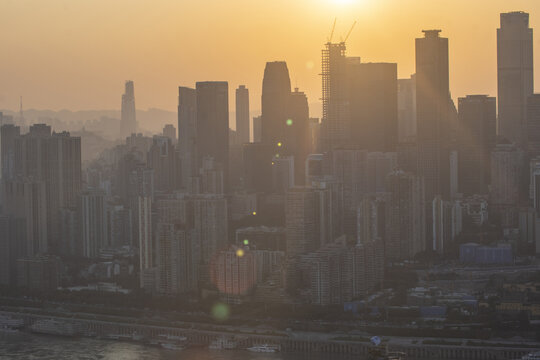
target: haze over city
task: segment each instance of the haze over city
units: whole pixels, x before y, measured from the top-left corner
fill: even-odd
[[[404,0],[196,0],[49,0],[0,0],[0,307],[0,358],[12,360],[35,358],[66,359],[299,360],[540,360],[540,99],[536,32],[540,27],[540,0]]]
[[[0,25],[0,41],[5,56],[0,57],[0,109],[19,110],[19,96],[23,96],[24,108],[61,110],[119,109],[118,95],[125,79],[133,79],[137,85],[137,107],[141,109],[156,108],[175,111],[177,103],[175,89],[179,84],[189,86],[202,79],[219,79],[229,81],[231,90],[244,83],[250,90],[254,110],[260,109],[261,78],[265,62],[272,60],[286,60],[291,72],[291,81],[307,94],[310,103],[320,103],[320,50],[330,33],[333,21],[337,18],[334,40],[339,41],[349,30],[354,21],[358,21],[348,40],[348,52],[359,56],[366,62],[398,62],[398,77],[405,78],[414,73],[414,39],[423,29],[442,28],[442,36],[449,37],[450,89],[454,99],[471,93],[496,94],[496,31],[499,13],[519,9],[534,14],[540,12],[540,3],[533,0],[422,0],[412,1],[390,0],[283,0],[267,1],[233,0],[229,1],[215,0],[187,1],[183,0],[155,0],[150,6],[146,0],[87,1],[49,0],[1,0],[3,19]],[[530,21],[533,28],[540,28],[540,16],[532,15]],[[321,116],[319,107],[312,110],[314,116]],[[535,64],[540,64],[540,56],[535,56]],[[535,76],[536,85],[540,80],[538,72]]]

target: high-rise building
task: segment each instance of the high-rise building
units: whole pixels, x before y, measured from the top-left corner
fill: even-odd
[[[82,240],[82,257],[93,258],[98,257],[100,250],[107,247],[108,236],[107,223],[108,225],[105,195],[102,191],[88,191],[82,194],[82,203],[81,218]]]
[[[517,205],[519,201],[519,191],[521,170],[521,163],[523,159],[523,153],[512,144],[498,144],[492,152],[491,165],[491,202],[496,205],[498,204],[505,205]]]
[[[154,170],[154,178],[155,190],[163,192],[171,192],[180,188],[180,162],[174,145],[172,141],[169,137],[161,136],[154,136],[152,145],[148,153],[147,158],[148,167]]]
[[[398,136],[399,142],[403,142],[412,137],[416,136],[416,84],[415,75],[411,75],[411,77],[407,79],[398,79]]]
[[[133,81],[125,81],[125,91],[122,97],[121,110],[121,114],[120,133],[122,137],[127,137],[132,134],[137,132],[137,128],[136,113],[134,91],[134,85]]]
[[[261,143],[251,143],[243,145],[244,180],[244,186],[246,190],[251,192],[266,193],[272,191],[272,180],[273,176],[272,163],[272,146]]]
[[[462,211],[461,204],[457,201],[444,201],[440,196],[436,196],[432,202],[432,209],[433,213],[432,218],[433,224],[432,228],[433,234],[432,238],[433,240],[432,250],[440,254],[444,254],[453,242],[457,235],[461,234],[462,226]]]
[[[4,205],[3,211],[5,215],[25,219],[25,233],[24,252],[25,256],[33,256],[39,253],[48,253],[50,250],[50,245],[48,228],[49,224],[48,219],[47,188],[45,182],[41,181],[37,181],[30,178],[25,178],[12,181],[2,181],[2,189]]]
[[[241,302],[241,297],[249,294],[257,282],[256,259],[255,255],[249,249],[249,247],[243,248],[238,248],[232,245],[230,249],[219,251],[216,255],[211,264],[211,274],[212,283],[219,289],[221,298],[228,303],[237,303]]]
[[[262,116],[252,117],[252,142],[253,142],[257,143],[262,141]]]
[[[209,156],[222,165],[225,182],[225,190],[227,193],[229,174],[229,118],[228,95],[228,82],[197,82],[196,86],[197,98],[197,133],[196,137],[197,159],[197,169],[200,167],[204,158]]]
[[[529,14],[524,12],[510,12],[500,14],[500,27],[497,31],[497,57],[498,79],[498,135],[502,136],[524,150],[526,144],[527,134],[526,109],[527,97],[533,94],[534,87],[533,68],[533,31],[529,26]]]
[[[284,194],[292,187],[295,185],[295,160],[293,156],[281,156],[272,158],[272,188],[275,193]]]
[[[397,153],[393,152],[369,152],[367,155],[367,165],[366,169],[367,185],[366,192],[369,193],[386,192],[385,184],[387,175],[398,168],[397,163]]]
[[[9,124],[4,124],[0,129],[0,142],[1,150],[0,148],[1,159],[0,157],[1,165],[1,180],[9,180],[15,178],[15,139],[20,136],[20,127]]]
[[[236,90],[236,121],[237,143],[239,144],[250,143],[250,128],[249,123],[250,119],[249,106],[249,92],[245,85],[240,85]]]
[[[198,168],[196,148],[197,130],[197,94],[195,89],[184,87],[179,87],[178,123],[178,134],[181,164],[182,188],[187,189],[190,183],[190,177],[196,176]]]
[[[307,302],[320,305],[340,305],[347,301],[351,301],[353,294],[353,257],[350,249],[342,242],[328,244],[314,252],[302,255],[299,260],[297,265],[302,275],[302,281],[299,286],[307,291],[301,291],[305,294]]]
[[[294,177],[296,185],[305,185],[305,162],[308,155],[310,153],[312,140],[311,138],[308,101],[306,95],[295,88],[294,92],[290,93],[288,105],[287,128],[283,136],[274,146],[276,149],[276,153],[281,154],[289,155],[294,157]]]
[[[25,246],[26,242],[26,226],[24,218],[18,218],[11,216],[0,216],[0,234],[3,234],[0,238],[0,285],[15,285],[16,281],[16,259],[21,258],[26,256]]]
[[[360,149],[385,152],[395,151],[398,140],[398,100],[397,63],[361,63],[359,58],[348,58],[347,71],[347,77],[349,82],[348,97],[349,101],[350,131],[351,142]]]
[[[292,257],[314,251],[320,247],[320,235],[317,231],[317,220],[322,220],[317,217],[317,193],[310,188],[302,187],[294,187],[289,190],[286,195],[286,207],[285,211],[286,219],[286,230],[287,256]]]
[[[338,149],[331,152],[332,161],[332,175],[335,179],[343,184],[344,214],[344,228],[345,234],[352,237],[356,236],[357,230],[357,207],[368,190],[368,152],[365,150],[354,150]]]
[[[527,127],[526,134],[526,139],[527,145],[526,150],[529,157],[533,157],[540,156],[540,94],[534,94],[527,97],[526,120]]]
[[[449,67],[448,52],[448,39],[439,36],[440,30],[424,30],[424,38],[416,38],[416,103],[418,158],[418,172],[425,180],[425,190],[426,200],[430,203],[435,195],[440,195],[444,198],[449,198],[449,158],[448,149],[451,124],[450,119]]]
[[[156,235],[156,265],[159,276],[157,288],[158,292],[168,294],[184,294],[196,291],[198,287],[198,260],[197,245],[193,230],[185,229],[181,224],[158,223]]]
[[[44,183],[46,188],[47,224],[49,251],[58,252],[60,245],[60,209],[65,208],[74,209],[78,207],[79,196],[81,189],[81,137],[71,137],[68,132],[56,133],[51,133],[51,127],[44,124],[31,125],[28,134],[13,138],[14,154],[13,175],[21,178]]]
[[[171,124],[166,124],[164,127],[162,132],[163,136],[164,136],[170,139],[173,144],[176,144],[177,136],[176,132],[176,128]]]
[[[423,179],[402,171],[396,171],[388,175],[387,180],[387,190],[391,193],[386,214],[386,220],[385,255],[388,260],[398,260],[411,259],[417,254],[426,250],[426,219],[424,189]]]
[[[351,139],[350,128],[350,121],[348,105],[348,90],[347,67],[348,61],[345,54],[346,48],[345,42],[335,43],[328,42],[322,52],[322,90],[323,116],[321,126],[321,150],[324,152],[347,145]]]
[[[490,183],[490,178],[491,168],[490,164],[491,158],[491,151],[495,145],[496,129],[496,98],[484,95],[469,95],[458,100],[459,112],[458,134],[459,150],[458,160],[459,166],[458,172],[459,180],[459,191],[465,195],[480,194],[486,194]]]
[[[288,130],[288,110],[290,98],[291,88],[289,73],[286,62],[281,61],[267,62],[264,72],[261,102],[262,109],[261,122],[261,140],[263,144],[275,146],[278,142],[282,142]]]

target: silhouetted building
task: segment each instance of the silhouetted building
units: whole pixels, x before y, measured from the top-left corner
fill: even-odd
[[[379,151],[384,152],[395,151],[398,140],[398,102],[397,63],[361,63],[359,58],[348,58],[347,75],[349,83],[348,96],[349,100],[350,132],[351,142],[359,148],[371,151]]]
[[[180,154],[181,164],[182,187],[186,190],[189,186],[191,177],[196,176],[198,169],[196,146],[197,136],[197,93],[195,89],[184,87],[179,87],[178,123],[178,134]]]
[[[398,79],[398,136],[399,142],[404,142],[411,137],[416,136],[416,78],[414,74],[408,79]]]
[[[532,94],[527,99],[526,118],[527,130],[526,128],[527,153],[529,157],[533,157],[540,156],[540,94]]]
[[[426,210],[423,179],[401,171],[396,171],[387,176],[387,191],[391,194],[387,208],[386,219],[385,255],[387,260],[400,260],[411,259],[417,254],[426,250]]]
[[[522,183],[523,152],[512,144],[497,144],[491,155],[491,175],[490,198],[490,211],[496,214],[503,227],[517,227],[518,219],[518,208]]]
[[[288,105],[287,129],[282,138],[282,140],[278,140],[276,151],[280,154],[290,155],[294,157],[294,179],[296,185],[305,185],[305,161],[311,149],[311,141],[308,101],[306,95],[295,88],[294,92],[290,93]]]
[[[196,86],[197,96],[197,133],[196,144],[198,169],[202,164],[202,159],[209,156],[222,165],[225,182],[225,192],[227,192],[229,175],[229,118],[228,95],[228,82],[197,82]]]
[[[267,193],[272,191],[272,146],[258,143],[243,144],[244,181],[245,190],[252,192]]]
[[[148,153],[147,158],[148,167],[154,170],[154,180],[155,190],[163,192],[171,192],[180,188],[180,181],[181,173],[179,156],[172,141],[169,137],[161,136],[154,136],[153,140],[153,144]]]
[[[15,174],[15,139],[20,136],[20,127],[9,124],[4,124],[0,129],[1,134],[0,140],[1,152],[0,150],[1,158],[1,180],[9,180],[14,178]]]
[[[122,137],[126,137],[132,134],[137,132],[136,110],[135,106],[134,87],[133,81],[126,81],[125,86],[125,92],[122,96],[121,110],[121,114],[120,133]]]
[[[459,153],[458,159],[459,165],[459,192],[467,195],[487,193],[490,182],[491,165],[491,152],[495,144],[496,130],[496,98],[483,95],[469,95],[464,98],[459,98],[459,118],[458,131]]]
[[[250,120],[249,103],[249,92],[245,85],[240,85],[236,90],[236,121],[237,143],[239,144],[250,143],[250,128],[249,124]]]
[[[424,38],[416,39],[416,98],[417,120],[418,167],[419,175],[424,177],[426,200],[430,202],[435,195],[441,195],[445,198],[449,196],[449,172],[448,135],[450,126],[449,101],[449,76],[448,53],[448,39],[439,37],[440,30],[424,30]]]
[[[347,145],[351,141],[350,126],[350,121],[348,105],[347,59],[345,55],[346,47],[344,42],[336,43],[328,42],[322,52],[322,92],[323,116],[321,126],[321,150],[324,152]]]
[[[262,117],[260,116],[256,116],[258,117],[253,117],[252,122],[252,126],[253,130],[252,135],[252,142],[256,143],[262,141]]]
[[[26,256],[26,226],[24,218],[18,218],[11,216],[0,216],[0,239],[0,285],[16,285],[16,259],[18,259]]]
[[[4,206],[4,214],[19,218],[25,219],[25,231],[24,256],[33,256],[39,253],[46,253],[50,251],[50,241],[48,235],[48,228],[49,224],[48,219],[47,188],[45,182],[41,181],[36,181],[29,178],[10,181],[2,181],[2,187]]]
[[[108,247],[107,213],[105,197],[104,193],[100,191],[88,191],[82,194],[82,205],[81,218],[82,240],[82,256],[88,258],[95,258],[99,256],[100,249]]]
[[[177,136],[176,132],[176,128],[171,124],[166,124],[164,127],[162,132],[164,136],[170,139],[173,144],[176,144]]]
[[[533,94],[534,85],[533,70],[533,31],[529,26],[529,14],[522,12],[511,12],[500,14],[500,27],[497,31],[497,56],[498,78],[498,135],[502,136],[524,149],[526,145],[527,136],[526,107],[527,97]]]
[[[287,120],[291,89],[289,74],[287,64],[282,61],[277,61],[273,62],[268,62],[265,67],[262,90],[261,138],[262,144],[276,146],[278,142],[283,142],[283,140],[289,130]]]
[[[332,161],[332,175],[335,179],[343,184],[344,214],[344,230],[346,235],[354,237],[357,232],[357,207],[368,190],[368,152],[365,150],[356,150],[336,149],[331,152]]]
[[[198,289],[198,256],[196,238],[195,233],[191,230],[186,230],[181,224],[158,223],[156,237],[156,265],[159,276],[157,288],[158,292],[166,294],[181,294],[192,293]]]

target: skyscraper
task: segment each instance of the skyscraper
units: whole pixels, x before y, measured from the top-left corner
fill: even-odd
[[[125,84],[125,92],[122,96],[121,110],[121,114],[120,133],[122,137],[129,137],[132,133],[136,133],[137,131],[136,113],[134,91],[134,86],[133,81],[128,80]]]
[[[294,157],[294,162],[295,184],[302,186],[305,182],[305,162],[311,148],[311,138],[309,118],[309,110],[307,97],[304,93],[295,88],[294,92],[290,93],[288,107],[288,118],[289,122],[286,124],[288,128],[283,137],[277,144],[277,153],[281,153]]]
[[[274,145],[281,141],[288,130],[287,122],[288,116],[287,112],[291,90],[291,86],[287,64],[282,61],[276,61],[274,62],[268,62],[265,67],[262,91],[261,139],[262,143],[269,145]]]
[[[170,141],[174,144],[176,144],[177,136],[176,132],[176,128],[171,124],[166,124],[163,129],[163,136],[167,137],[172,140]]]
[[[236,126],[237,140],[238,144],[242,144],[250,142],[250,128],[249,124],[250,120],[249,105],[249,92],[245,85],[240,85],[236,90]]]
[[[532,158],[540,155],[540,94],[534,94],[527,97],[526,120],[527,126],[526,133],[527,151],[528,155]]]
[[[491,151],[495,145],[496,129],[496,98],[483,95],[468,95],[467,97],[458,99],[459,113],[458,135],[459,149],[459,154],[458,158],[459,166],[458,174],[459,178],[459,192],[467,195],[487,193],[491,170]]]
[[[180,164],[175,148],[170,138],[163,136],[153,136],[153,144],[148,153],[147,158],[148,167],[154,170],[154,176],[155,190],[163,192],[171,192],[179,188],[179,182],[180,172],[178,168]]]
[[[424,38],[416,38],[416,98],[417,120],[418,166],[419,175],[424,177],[426,200],[429,204],[435,195],[440,195],[447,199],[449,195],[449,156],[448,149],[450,122],[450,107],[448,47],[448,39],[439,37],[440,30],[424,30]]]
[[[99,254],[100,249],[107,247],[107,215],[105,198],[105,194],[101,191],[88,191],[82,194],[81,228],[82,230],[82,254],[78,254],[88,258],[96,258]]]
[[[15,175],[15,139],[20,136],[20,127],[10,124],[6,124],[1,126],[0,130],[1,136],[0,140],[1,152],[0,150],[1,158],[0,157],[1,164],[1,179],[4,180],[12,179]]]
[[[322,90],[323,116],[321,126],[321,150],[324,152],[348,144],[350,137],[350,120],[348,110],[348,100],[347,59],[345,55],[346,47],[344,42],[336,43],[328,42],[322,52]]]
[[[197,98],[197,130],[196,134],[197,160],[197,170],[201,167],[203,159],[209,156],[222,165],[223,169],[226,192],[228,188],[229,170],[229,118],[228,95],[228,82],[197,82],[196,86]]]
[[[8,171],[14,176],[19,176],[23,179],[35,182],[43,182],[46,188],[47,226],[49,251],[58,251],[60,244],[60,209],[65,208],[75,209],[78,205],[81,188],[81,138],[71,136],[68,132],[56,133],[51,133],[51,127],[44,124],[31,125],[28,134],[13,137],[13,169]],[[10,168],[10,160],[8,156],[7,161]]]
[[[362,149],[370,151],[380,151],[384,152],[395,151],[398,139],[398,104],[397,63],[361,63],[359,58],[348,58],[347,75],[349,82],[348,96],[349,100],[350,128],[351,143]]]
[[[416,76],[412,75],[409,79],[398,79],[398,136],[399,142],[403,142],[416,135]]]
[[[197,120],[197,94],[195,89],[184,87],[179,87],[178,122],[178,134],[181,163],[181,169],[182,187],[186,189],[190,183],[190,177],[196,176],[198,168],[196,158]]]
[[[533,80],[533,31],[529,26],[529,14],[522,12],[510,12],[500,14],[500,27],[497,31],[497,55],[498,77],[498,114],[499,118],[498,129],[498,134],[506,138],[522,149],[526,146],[526,107],[527,97],[533,94],[534,85]]]
[[[401,171],[396,171],[388,175],[387,180],[387,189],[391,193],[386,215],[386,224],[385,254],[388,260],[397,260],[410,259],[420,252],[426,250],[426,217],[423,179]]]

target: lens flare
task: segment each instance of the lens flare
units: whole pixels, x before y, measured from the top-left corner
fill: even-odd
[[[229,308],[226,304],[220,303],[216,303],[212,308],[212,315],[214,319],[220,321],[224,321],[228,319],[230,314],[230,312]]]

